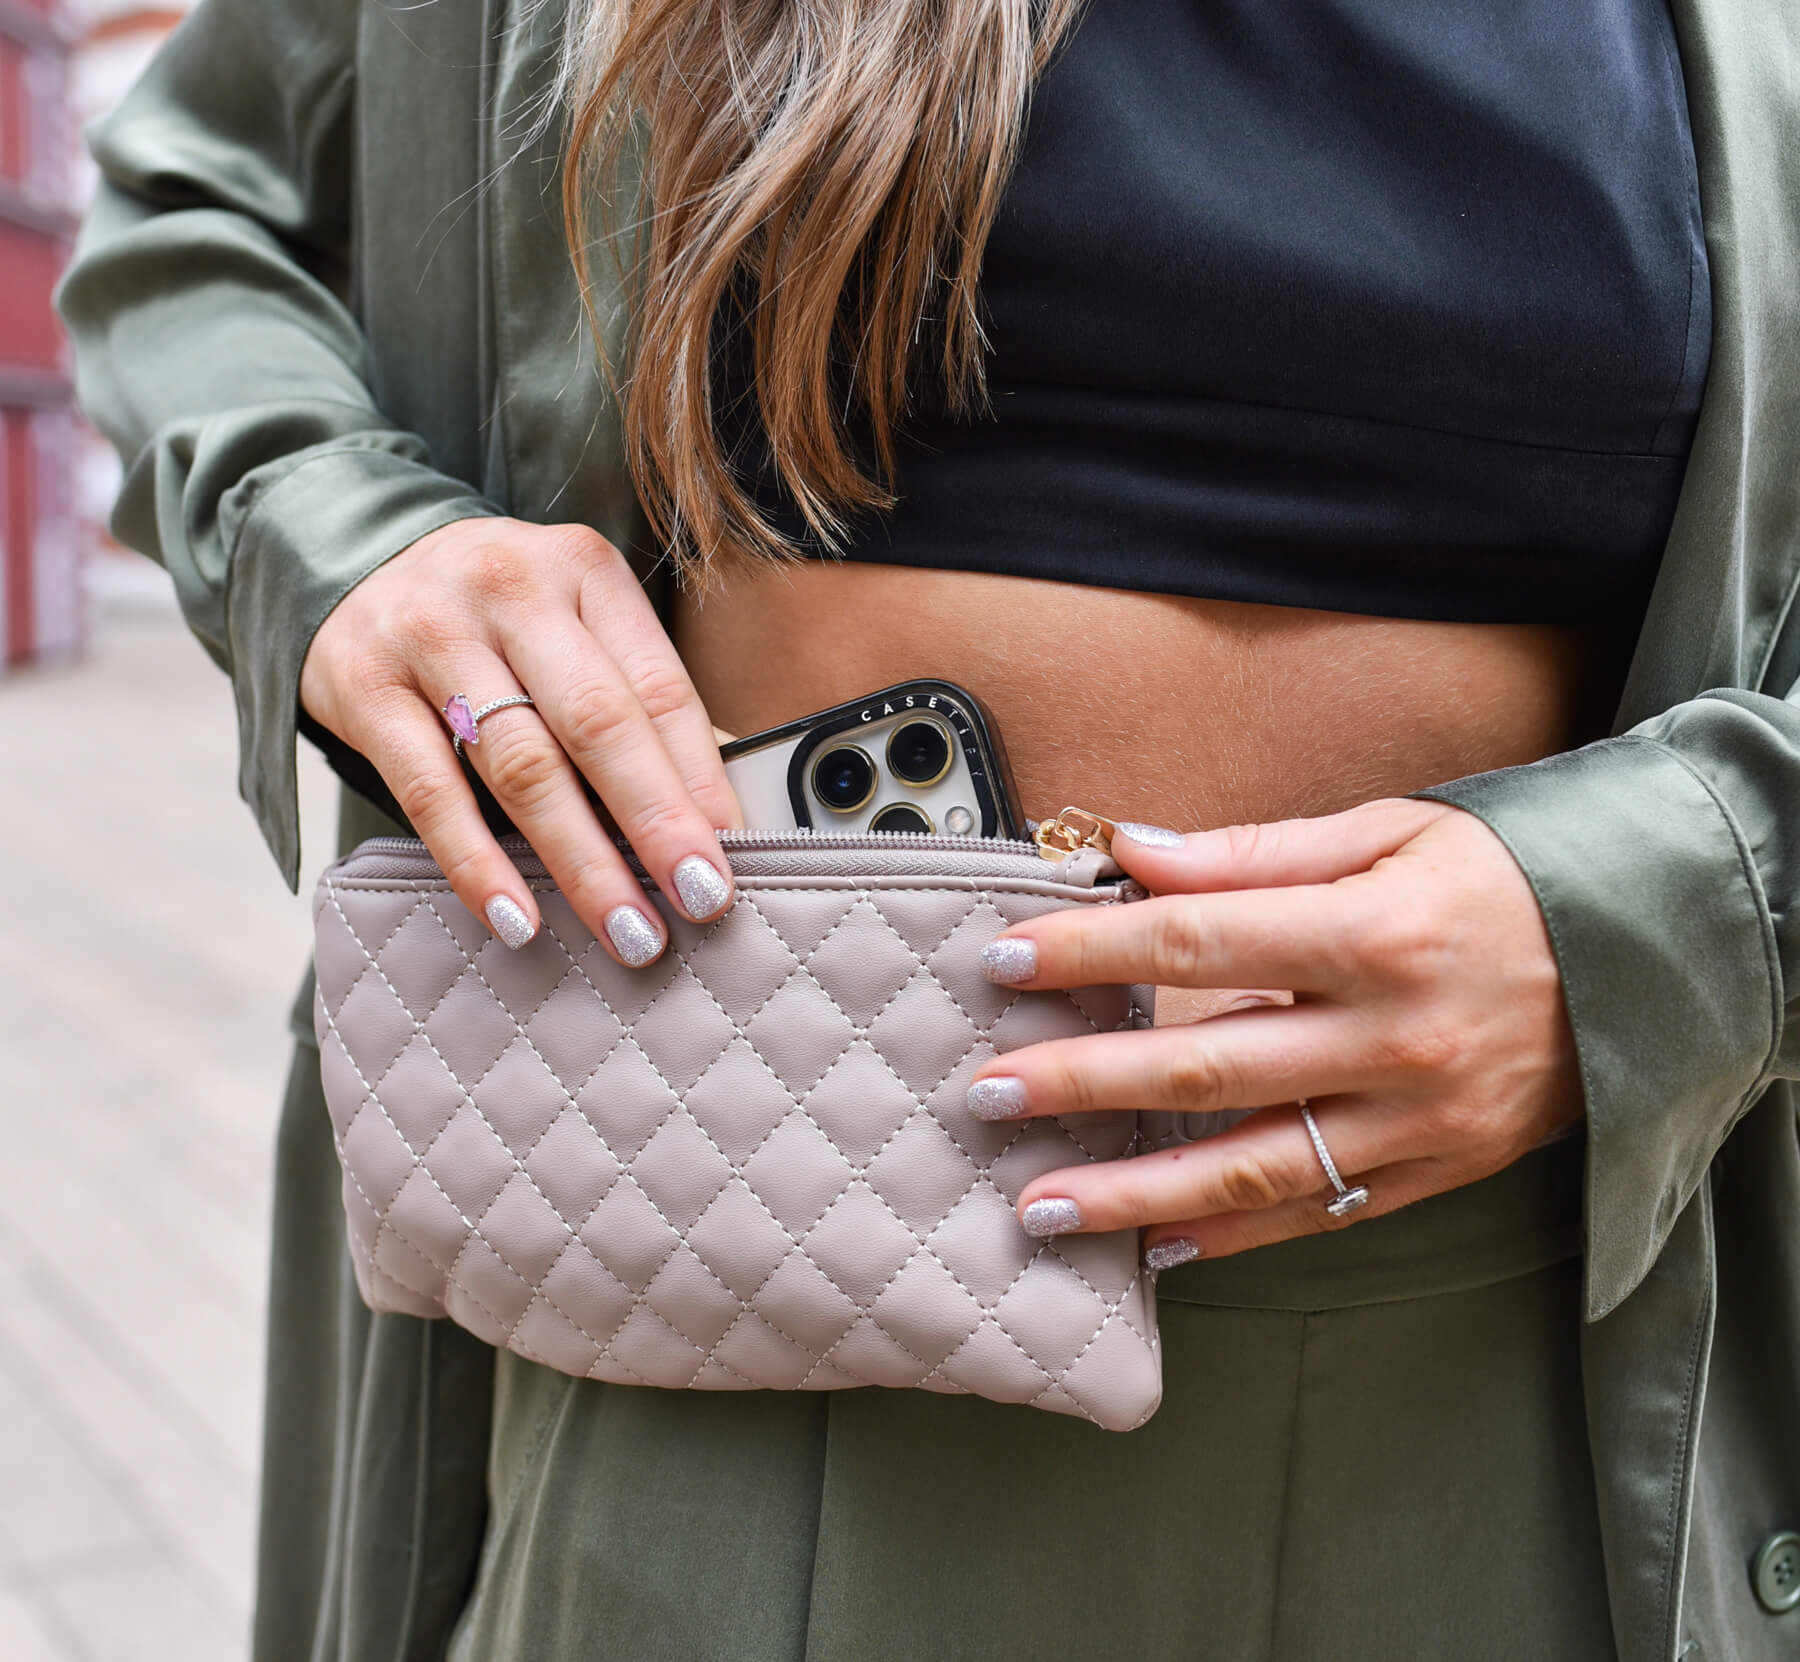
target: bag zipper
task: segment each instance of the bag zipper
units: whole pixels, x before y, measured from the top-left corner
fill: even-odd
[[[1069,806],[1050,819],[1028,823],[1030,839],[953,837],[932,833],[898,832],[837,832],[803,828],[775,831],[724,828],[715,832],[722,846],[752,852],[816,846],[836,850],[907,848],[927,852],[991,852],[1018,855],[1034,854],[1054,863],[1081,848],[1093,848],[1108,854],[1115,823],[1090,811]],[[418,838],[374,837],[360,845],[367,852],[395,856],[418,855],[425,847]],[[509,853],[530,850],[524,836],[513,832],[497,839]],[[635,852],[620,839],[619,848],[636,864]]]

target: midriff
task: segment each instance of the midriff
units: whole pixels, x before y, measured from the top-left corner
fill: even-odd
[[[1486,769],[1537,759],[1603,734],[1618,690],[1616,659],[1596,633],[1560,626],[1475,624],[1385,618],[1104,588],[966,571],[815,560],[731,570],[702,604],[687,595],[678,602],[673,637],[713,722],[736,735],[752,733],[908,678],[935,676],[964,685],[985,702],[1002,732],[1025,814],[1036,818],[1071,802],[1110,815],[1187,829],[1328,813]]]
[[[1534,760],[1603,735],[1619,691],[1620,662],[1599,632],[1559,626],[1474,624],[1395,619],[1103,588],[976,572],[815,560],[730,570],[701,604],[689,594],[677,601],[673,637],[714,724],[744,736],[908,678],[939,677],[964,685],[984,701],[1002,733],[1025,814],[1035,819],[1071,803],[1111,816],[1189,829],[1324,814],[1487,769]],[[1191,1020],[1248,1000],[1245,996],[1163,994],[1158,1022]]]

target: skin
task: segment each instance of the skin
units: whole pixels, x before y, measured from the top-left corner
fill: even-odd
[[[674,896],[673,868],[689,854],[705,858],[727,883],[727,901],[696,918],[719,915],[729,904],[729,871],[714,830],[742,824],[709,721],[678,655],[623,556],[589,527],[478,518],[453,522],[416,541],[355,586],[318,629],[303,663],[299,697],[309,715],[372,761],[465,905],[479,917],[497,895],[513,900],[535,929],[541,920],[535,900],[486,825],[456,758],[440,708],[459,690],[476,706],[526,689],[537,702],[487,717],[468,755],[479,775],[538,853],[577,915],[618,958],[604,923],[616,906],[641,904],[643,892],[581,791],[577,769],[593,782],[620,829],[664,892]],[[667,940],[652,908],[642,908],[651,924]]]
[[[682,596],[666,635],[622,557],[588,528],[493,519],[456,522],[421,539],[359,584],[318,630],[302,671],[301,698],[310,715],[373,761],[465,903],[479,916],[497,893],[539,918],[531,896],[481,820],[438,710],[456,690],[479,703],[525,688],[538,704],[487,718],[470,760],[598,939],[611,910],[642,895],[578,786],[584,774],[664,892],[680,859],[698,852],[728,876],[714,830],[742,823],[717,754],[719,732],[754,732],[907,677],[943,675],[972,689],[996,716],[1028,816],[1076,803],[1115,818],[1196,828],[1176,850],[1116,841],[1120,862],[1154,892],[1138,904],[1058,914],[1008,932],[1038,945],[1037,988],[1116,980],[1160,985],[1155,1029],[1030,1045],[980,1069],[1023,1079],[1032,1114],[1129,1107],[1260,1110],[1224,1136],[1136,1159],[1044,1174],[1019,1199],[1073,1198],[1086,1231],[1145,1227],[1145,1246],[1180,1236],[1212,1256],[1335,1225],[1321,1202],[1331,1194],[1293,1102],[1305,1095],[1347,1180],[1369,1182],[1367,1217],[1496,1171],[1583,1110],[1557,969],[1530,888],[1498,838],[1461,810],[1395,798],[1428,783],[1559,752],[1603,731],[1619,668],[1604,643],[1570,630],[1395,620],[1130,592],[975,573],[830,562],[731,568],[706,598]]]
[[[1116,838],[1115,854],[1154,897],[1129,906],[1069,911],[1005,933],[1036,943],[1035,989],[1138,980],[1205,990],[1263,981],[1294,990],[1291,1002],[1240,1006],[1195,1024],[1040,1043],[983,1066],[977,1078],[1009,1074],[1023,1080],[1030,1114],[1075,1113],[1109,1108],[1262,1110],[1213,1139],[1120,1162],[1056,1171],[1026,1186],[1020,1209],[1048,1196],[1074,1199],[1086,1230],[1148,1226],[1144,1247],[1183,1238],[1210,1257],[1351,1223],[1493,1174],[1583,1112],[1575,1049],[1549,940],[1527,881],[1498,839],[1474,816],[1440,804],[1385,799],[1333,816],[1194,833],[1176,850]],[[1342,1173],[1371,1190],[1369,1205],[1338,1219],[1323,1204],[1331,1195],[1295,1101],[1306,1099]]]
[[[1159,984],[1156,1029],[1022,1047],[977,1071],[1023,1078],[1034,1114],[1110,1107],[1263,1109],[1221,1137],[1158,1155],[1046,1173],[1023,1190],[1018,1208],[1055,1195],[1077,1200],[1086,1231],[1144,1226],[1146,1246],[1183,1236],[1212,1256],[1338,1225],[1322,1204],[1332,1194],[1293,1101],[1304,1094],[1346,1178],[1366,1178],[1373,1199],[1349,1223],[1492,1173],[1583,1111],[1559,977],[1533,893],[1505,846],[1471,814],[1396,797],[1432,783],[1559,752],[1604,733],[1618,691],[1619,659],[1607,642],[1575,630],[1399,620],[1141,593],[977,573],[819,561],[733,572],[716,593],[677,605],[674,638],[715,720],[748,733],[913,676],[943,675],[976,691],[996,717],[1028,817],[1076,804],[1115,818],[1207,830],[1175,852],[1116,840],[1118,859],[1157,896],[1128,906],[1070,910],[1006,932],[1039,942],[1039,988],[1108,980]]]

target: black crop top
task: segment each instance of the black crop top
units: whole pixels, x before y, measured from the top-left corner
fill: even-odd
[[[861,525],[849,557],[1407,618],[1636,624],[1665,543],[1707,368],[1710,296],[1683,82],[1665,0],[1093,0],[1037,89],[1025,141],[983,264],[993,418],[956,424],[928,394],[904,429],[898,507]],[[738,453],[777,523],[806,542],[751,439]]]

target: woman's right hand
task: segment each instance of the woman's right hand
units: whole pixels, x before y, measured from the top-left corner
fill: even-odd
[[[583,922],[627,966],[648,963],[667,945],[661,922],[581,786],[585,775],[658,887],[696,922],[719,914],[732,900],[731,875],[714,830],[742,824],[707,714],[667,634],[623,555],[590,527],[570,524],[542,526],[504,517],[453,521],[414,542],[355,586],[326,618],[311,642],[300,678],[300,703],[313,718],[372,762],[462,901],[511,947],[534,936],[541,918],[532,894],[482,819],[440,711],[453,694],[464,693],[473,708],[524,690],[536,703],[493,713],[465,753]]]

